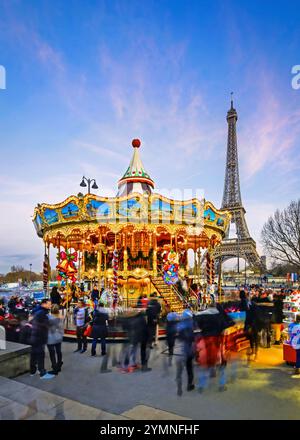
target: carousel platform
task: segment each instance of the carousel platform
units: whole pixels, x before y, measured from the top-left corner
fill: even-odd
[[[113,330],[109,331],[107,339],[110,342],[115,343],[122,342],[126,342],[127,340],[127,336],[125,332],[120,330],[115,329],[117,330]],[[64,335],[64,341],[68,341],[72,342],[76,340],[76,330],[74,329],[69,329],[65,328]],[[166,331],[165,328],[159,328],[158,332],[158,338],[161,339],[165,339],[166,335]],[[88,340],[91,341],[92,339],[88,337]]]

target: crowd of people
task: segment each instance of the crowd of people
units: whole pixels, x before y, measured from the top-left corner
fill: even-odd
[[[180,314],[170,311],[165,316],[166,348],[162,353],[169,367],[174,361],[176,368],[177,393],[182,396],[184,370],[187,376],[187,392],[197,388],[200,393],[208,388],[211,377],[217,377],[220,391],[225,391],[229,374],[234,380],[236,373],[236,364],[239,349],[235,333],[226,331],[236,324],[230,312],[240,311],[244,313],[243,337],[249,341],[248,362],[256,359],[260,342],[260,333],[264,330],[267,342],[266,348],[270,347],[272,342],[277,345],[282,343],[283,301],[285,297],[285,291],[277,293],[256,289],[247,291],[240,290],[237,297],[228,302],[218,303],[212,298],[196,310],[187,308]],[[118,357],[117,364],[121,373],[131,373],[137,370],[144,372],[152,371],[149,365],[152,349],[157,345],[158,335],[158,324],[161,318],[162,308],[156,293],[152,293],[149,298],[143,295],[138,300],[136,306],[119,315],[114,314],[102,301],[102,292],[94,285],[88,305],[84,298],[79,298],[73,311],[73,317],[76,328],[77,347],[75,352],[81,354],[88,352],[89,337],[91,341],[90,355],[95,358],[98,344],[100,342],[101,356],[107,356],[107,337],[112,327],[122,328],[125,339]],[[57,289],[53,288],[49,299],[44,299],[38,304],[28,298],[24,300],[12,296],[6,305],[0,301],[0,324],[5,326],[8,340],[32,345],[30,368],[30,375],[40,374],[41,379],[52,379],[61,372],[63,364],[62,343],[64,335],[64,318],[61,312],[61,298]],[[300,339],[298,337],[297,355],[296,374],[300,374]],[[47,345],[51,367],[48,372],[45,366],[45,351]],[[300,318],[293,327],[294,335],[300,334]],[[198,371],[196,379],[194,372],[196,366]],[[227,368],[229,361],[231,368]]]

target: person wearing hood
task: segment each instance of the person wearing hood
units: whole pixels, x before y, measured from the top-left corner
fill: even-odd
[[[192,391],[195,387],[193,382],[194,380],[193,368],[194,346],[193,347],[194,340],[194,336],[193,313],[188,309],[183,311],[179,321],[177,325],[177,337],[175,345],[174,353],[176,356],[176,373],[177,391],[177,395],[182,396],[182,376],[184,368],[186,368],[188,381],[187,386],[187,391]]]

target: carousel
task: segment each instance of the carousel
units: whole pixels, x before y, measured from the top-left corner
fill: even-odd
[[[190,253],[196,255],[205,250],[207,285],[213,284],[215,280],[213,255],[216,248],[221,242],[230,224],[230,214],[226,211],[216,209],[212,203],[204,199],[178,200],[168,198],[154,192],[154,182],[145,169],[140,158],[140,140],[132,140],[133,154],[130,164],[119,182],[116,197],[104,197],[89,193],[73,195],[60,203],[55,204],[39,203],[34,211],[33,221],[38,236],[42,238],[45,248],[44,275],[44,286],[46,290],[50,271],[49,262],[50,251],[57,254],[57,279],[70,290],[84,285],[86,291],[96,284],[111,294],[114,307],[121,303],[129,306],[137,303],[137,299],[156,291],[169,310],[181,311],[185,301],[178,283],[188,278]]]

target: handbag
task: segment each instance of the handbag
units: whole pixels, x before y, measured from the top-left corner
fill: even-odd
[[[84,332],[84,336],[87,337],[91,337],[92,331],[92,326],[90,325],[88,325]]]

